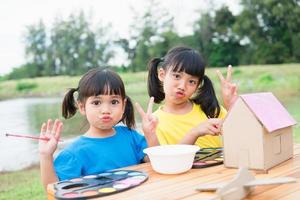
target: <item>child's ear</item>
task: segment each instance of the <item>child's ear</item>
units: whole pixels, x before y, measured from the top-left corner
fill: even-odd
[[[158,77],[161,82],[163,82],[164,78],[165,78],[165,74],[166,74],[164,69],[163,68],[159,68],[158,73]]]
[[[83,115],[85,115],[86,114],[85,109],[85,104],[81,103],[82,102],[77,102],[79,112]]]
[[[127,98],[124,99],[123,110],[123,114],[125,111],[127,100]]]

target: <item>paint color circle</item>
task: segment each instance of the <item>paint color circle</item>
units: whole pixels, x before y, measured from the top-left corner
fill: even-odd
[[[74,191],[74,190],[84,187],[82,186],[76,186],[69,189],[70,190]]]
[[[137,176],[142,174],[138,172],[137,172],[132,172],[127,175],[132,176]]]
[[[85,179],[89,179],[96,178],[98,176],[96,175],[89,175],[82,177]]]
[[[70,181],[75,182],[79,182],[83,180],[80,178],[75,178],[70,180]]]
[[[218,163],[216,162],[218,161],[213,160],[209,160],[205,162],[208,164]]]
[[[108,173],[103,173],[97,175],[101,176],[108,176],[112,174],[113,173],[106,172]]]
[[[122,183],[118,183],[114,185],[113,184],[113,188],[118,189],[124,189],[130,187],[130,185],[128,184]]]
[[[86,190],[88,191],[83,191],[81,194],[84,196],[89,196],[98,195],[98,192],[94,190]]]
[[[122,181],[121,182],[121,183],[126,184],[133,186],[140,184],[142,181],[138,179],[135,179],[129,178],[127,179],[126,179]]]
[[[196,166],[200,166],[207,165],[203,162],[196,162],[192,164]]]
[[[72,192],[73,193],[67,193],[63,194],[63,196],[69,198],[73,198],[80,197],[80,195],[76,193]]]
[[[126,171],[118,171],[113,173],[116,175],[123,175],[129,173]]]
[[[104,193],[109,193],[114,192],[117,190],[114,188],[102,188],[98,190],[99,192]]]
[[[144,180],[146,179],[146,177],[141,175],[142,176],[138,176],[130,177],[130,179]]]

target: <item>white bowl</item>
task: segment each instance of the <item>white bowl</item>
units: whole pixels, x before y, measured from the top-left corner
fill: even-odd
[[[166,174],[176,174],[185,172],[191,169],[195,155],[195,153],[201,148],[195,145],[189,145],[179,144],[177,145],[168,145],[156,146],[144,149],[144,151],[143,152],[147,154],[150,160],[152,168],[157,172],[159,173]]]

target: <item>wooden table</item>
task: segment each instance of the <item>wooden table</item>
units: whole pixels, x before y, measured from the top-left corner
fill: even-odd
[[[160,199],[164,200],[183,199],[195,200],[204,199],[210,199],[216,195],[212,192],[199,192],[195,190],[196,186],[206,183],[225,182],[231,180],[237,172],[237,169],[232,169],[226,168],[222,165],[218,166],[201,169],[192,169],[185,173],[177,175],[165,175],[159,174],[152,170],[151,165],[148,163],[138,165],[125,168],[126,169],[143,171],[149,174],[149,179],[141,185],[132,189],[119,193],[99,198],[98,199],[112,200],[113,199],[119,200],[128,199],[128,200],[137,199],[141,200],[146,199],[156,200]],[[247,199],[253,199],[257,200],[268,199],[276,199],[293,200],[300,199],[300,144],[295,144],[294,151],[294,157],[283,163],[269,170],[268,174],[256,173],[252,171],[257,179],[262,178],[267,178],[287,176],[293,177],[297,179],[297,183],[286,184],[282,185],[262,186],[255,187],[255,189]],[[48,185],[48,199],[54,199],[54,192],[53,185]]]

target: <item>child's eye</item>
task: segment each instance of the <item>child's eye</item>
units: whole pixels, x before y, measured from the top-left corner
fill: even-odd
[[[93,103],[91,104],[96,105],[100,105],[102,103],[98,100],[96,100],[91,102]]]
[[[118,100],[113,100],[111,101],[112,105],[116,105],[120,103],[120,101]]]
[[[179,79],[181,77],[180,74],[174,73],[173,72],[173,76],[175,79]]]
[[[191,80],[188,82],[192,85],[197,85],[197,81],[195,80]]]

